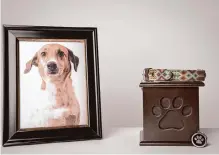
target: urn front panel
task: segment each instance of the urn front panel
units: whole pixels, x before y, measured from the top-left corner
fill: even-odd
[[[143,123],[143,137],[145,141],[152,142],[166,142],[164,143],[173,142],[183,142],[187,143],[191,141],[191,136],[198,131],[199,127],[199,114],[198,87],[143,87],[143,116],[144,114]]]

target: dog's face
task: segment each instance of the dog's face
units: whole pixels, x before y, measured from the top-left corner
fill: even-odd
[[[71,71],[71,66],[70,62],[72,62],[74,66],[75,71],[77,71],[77,69],[79,62],[79,58],[73,54],[73,52],[67,48],[59,44],[46,44],[48,45],[44,45],[38,52],[37,51],[33,58],[26,63],[26,68],[24,72],[24,73],[28,73],[31,69],[33,64],[34,65],[37,66],[39,70],[39,72],[44,81],[51,81],[58,80],[61,78],[60,77],[64,76]]]

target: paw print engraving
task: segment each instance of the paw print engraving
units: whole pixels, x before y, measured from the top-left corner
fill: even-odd
[[[194,141],[195,140],[197,144],[202,144],[204,140],[205,139],[201,136],[196,135],[198,136],[194,137]]]
[[[161,99],[159,105],[152,108],[152,114],[158,118],[159,119],[158,124],[159,128],[163,130],[169,129],[176,130],[180,130],[184,128],[184,119],[192,114],[192,107],[188,105],[184,105],[183,100],[181,97],[176,97],[172,100],[169,98],[164,97],[162,98]]]
[[[191,140],[192,142],[192,144],[196,147],[205,147],[207,144],[207,139],[206,135],[200,132],[196,133],[192,136]]]

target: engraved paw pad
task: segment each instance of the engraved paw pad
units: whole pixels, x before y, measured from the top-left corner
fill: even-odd
[[[158,125],[160,129],[171,129],[180,130],[184,128],[184,119],[192,114],[192,107],[188,105],[184,105],[183,103],[183,99],[180,97],[176,97],[172,100],[169,98],[164,97],[164,98],[161,99],[159,105],[152,108],[152,114],[157,117],[158,117],[159,120]]]

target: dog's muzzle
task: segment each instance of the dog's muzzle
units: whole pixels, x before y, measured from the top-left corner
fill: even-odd
[[[48,74],[57,74],[58,72],[58,68],[56,63],[54,62],[49,62],[48,64],[47,62],[47,67],[48,71],[47,69]]]

